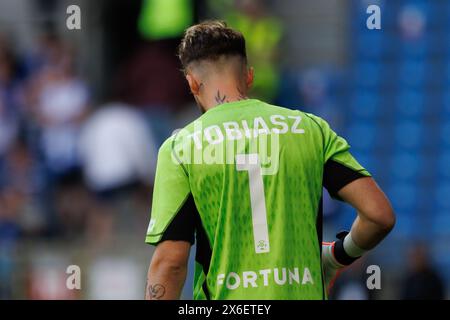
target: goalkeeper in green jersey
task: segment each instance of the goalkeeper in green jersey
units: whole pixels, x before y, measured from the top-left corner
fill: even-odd
[[[336,134],[324,120],[311,114],[274,106],[246,96],[253,82],[253,69],[247,65],[245,42],[242,34],[217,21],[209,21],[188,28],[179,48],[179,55],[189,87],[204,115],[164,141],[159,151],[151,215],[145,242],[156,246],[148,272],[146,299],[178,299],[186,277],[187,263],[191,244],[196,243],[194,299],[327,299],[327,288],[338,271],[378,244],[394,226],[395,218],[389,201],[366,170],[350,155],[348,143]],[[356,209],[357,215],[350,232],[340,234],[334,243],[322,243],[322,216],[321,207],[323,186],[334,198],[347,202]]]

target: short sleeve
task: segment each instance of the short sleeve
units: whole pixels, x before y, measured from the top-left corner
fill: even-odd
[[[157,165],[153,195],[151,215],[145,242],[151,244],[157,244],[163,237],[164,233],[180,211],[184,206],[190,194],[189,180],[187,173],[182,165],[172,154],[172,143],[173,139],[169,138],[161,147],[159,151]]]
[[[336,134],[325,120],[313,115],[308,115],[319,125],[323,139],[324,173],[323,180],[323,184],[333,198],[339,199],[337,192],[346,185],[357,179],[364,177],[370,177],[371,175],[353,156],[350,151],[350,146],[344,138]]]

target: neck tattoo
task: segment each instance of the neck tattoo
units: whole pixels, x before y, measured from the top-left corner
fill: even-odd
[[[217,95],[216,93],[215,99],[216,103],[221,104],[225,102],[229,102],[226,98],[228,97],[224,94],[222,97],[220,92],[221,91],[217,90]]]

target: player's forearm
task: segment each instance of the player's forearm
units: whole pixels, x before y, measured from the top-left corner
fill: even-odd
[[[395,223],[395,219],[392,212],[388,214],[393,216],[391,216],[381,223],[378,221],[369,220],[359,213],[353,224],[351,230],[351,237],[355,245],[364,250],[369,250],[373,248],[381,242],[389,233],[392,229]]]
[[[183,266],[175,266],[165,263],[152,263],[149,269],[146,288],[145,297],[146,300],[175,300],[180,298],[181,292],[186,278],[187,268]]]
[[[373,248],[391,231],[395,223],[395,216],[391,204],[386,196],[372,178],[368,177],[356,180],[344,187],[339,192],[339,196],[345,201],[350,204],[357,210],[358,214],[350,232],[345,238],[343,244],[344,251],[352,257],[358,257],[365,251]]]

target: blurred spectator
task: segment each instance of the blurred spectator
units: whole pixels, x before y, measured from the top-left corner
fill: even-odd
[[[61,55],[64,51],[64,45],[58,36],[54,32],[50,31],[45,31],[38,35],[34,45],[29,51],[25,52],[23,58],[24,62],[23,62],[26,75],[33,77],[33,75],[37,74],[43,69],[52,67],[53,64],[61,59]]]
[[[186,28],[193,24],[194,20],[194,9],[192,0],[143,0],[140,15],[138,21],[139,30],[142,36],[150,40],[158,40],[172,38],[179,38],[184,32]]]
[[[121,66],[118,72],[114,90],[118,95],[120,100],[133,105],[155,110],[164,110],[168,112],[181,108],[192,99],[186,85],[176,53],[181,38],[186,28],[193,24],[196,18],[198,9],[196,0],[143,0],[138,20],[138,28],[141,35],[144,40]]]
[[[127,105],[120,103],[111,103],[101,107],[91,115],[84,125],[80,139],[81,158],[87,183],[90,189],[96,192],[102,192],[122,187],[137,182],[152,183],[156,159],[156,145],[146,122],[140,112]]]
[[[399,16],[398,22],[400,29],[401,34],[404,39],[410,40],[414,40],[420,38],[424,35],[426,24],[426,18],[423,12],[417,7],[413,5],[407,5],[401,9]]]
[[[25,154],[26,150],[19,146],[9,153],[0,171],[0,266],[0,299],[8,299],[12,293],[12,277],[14,266],[14,252],[20,236],[21,235],[20,216],[24,211],[26,206],[29,194],[27,179],[28,170],[22,171],[28,165]]]
[[[22,205],[22,200],[19,194],[9,190],[4,190],[0,189],[0,299],[10,299],[12,292],[12,276],[14,268],[14,253],[20,234],[20,227],[18,223],[17,211],[18,207]]]
[[[59,234],[60,238],[64,238],[66,241],[82,239],[86,234],[89,228],[90,218],[93,208],[94,203],[90,193],[89,193],[84,184],[81,172],[75,170],[60,179],[55,186],[55,192],[53,193],[52,202],[56,215]]]
[[[278,53],[279,48],[283,34],[283,25],[281,20],[277,17],[271,14],[265,5],[264,1],[250,0],[235,0],[235,8],[223,16],[227,23],[231,26],[242,32],[246,39],[246,45],[249,62],[249,64],[255,68],[255,77],[252,92],[252,96],[269,102],[274,100],[277,96],[279,88],[280,76]]]
[[[56,46],[49,51],[53,53],[46,58],[51,59],[48,64],[41,68],[37,74],[32,77],[29,100],[29,106],[34,116],[40,132],[40,146],[43,154],[45,167],[51,175],[57,178],[71,171],[79,165],[76,148],[80,126],[84,115],[87,111],[89,98],[86,84],[75,75],[74,68],[73,54],[69,48],[62,45],[57,45],[50,41],[50,46]]]
[[[412,244],[408,264],[409,268],[403,281],[401,287],[401,299],[408,300],[440,300],[445,298],[445,289],[443,280],[436,270],[432,263],[431,257],[429,256],[427,247],[422,244]]]
[[[92,222],[96,238],[106,238],[110,236],[113,220],[111,216],[118,208],[118,204],[125,194],[130,198],[129,190],[133,193],[140,184],[149,185],[153,182],[153,177],[155,170],[157,147],[147,123],[141,113],[126,104],[115,102],[101,107],[89,117],[82,131],[79,148],[82,161],[85,179],[90,190],[97,195],[96,207],[93,211]]]
[[[17,140],[8,151],[6,155],[3,163],[0,167],[0,299],[6,299],[11,298],[12,290],[12,283],[17,261],[17,247],[20,241],[26,235],[37,235],[43,230],[45,226],[40,204],[37,200],[39,184],[38,174],[26,145],[21,140]]]
[[[7,42],[0,36],[0,162],[2,156],[13,142],[17,133],[19,125],[18,93],[19,84],[16,75],[16,63],[15,58]]]
[[[39,233],[44,226],[41,208],[38,202],[38,198],[42,183],[42,178],[28,149],[28,147],[20,138],[14,144],[6,155],[4,163],[0,168],[0,196],[2,200],[0,211],[2,211],[4,216],[3,220],[15,224],[15,229],[24,231],[28,234],[32,234]]]

